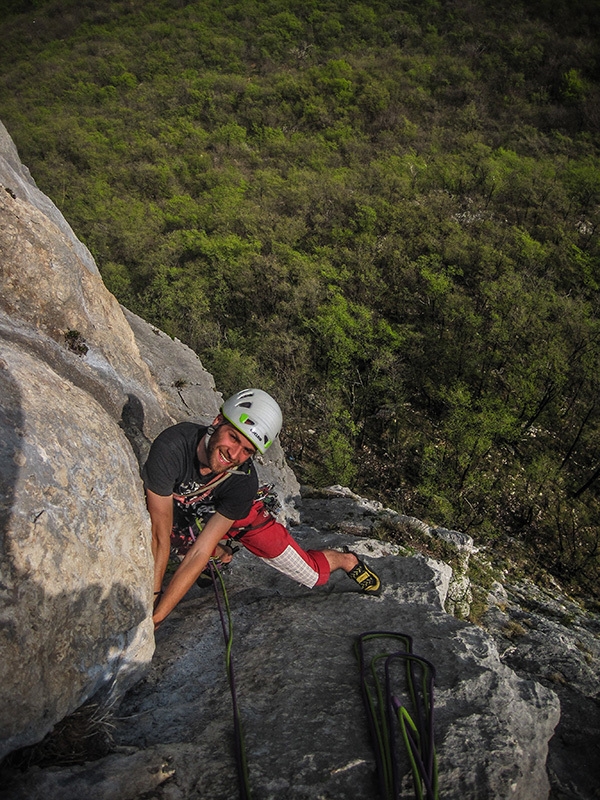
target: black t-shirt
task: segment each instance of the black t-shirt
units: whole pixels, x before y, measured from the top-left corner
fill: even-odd
[[[195,516],[199,516],[199,509],[194,510],[195,498],[202,495],[202,487],[216,477],[214,473],[204,476],[200,475],[197,450],[200,440],[207,433],[207,428],[191,422],[183,422],[170,427],[161,432],[152,445],[142,473],[145,488],[161,496],[175,495],[176,505],[182,513],[187,509]],[[258,480],[255,468],[251,461],[247,461],[208,495],[202,498],[203,511],[207,510],[207,503],[215,511],[232,520],[242,519],[248,515],[258,488]]]

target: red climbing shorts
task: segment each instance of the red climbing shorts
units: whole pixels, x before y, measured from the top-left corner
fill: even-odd
[[[237,540],[248,550],[276,569],[298,582],[310,588],[327,583],[330,576],[330,568],[326,557],[321,551],[311,550],[306,551],[293,539],[287,528],[276,520],[260,501],[254,501],[249,515],[242,520],[235,520],[227,536]]]

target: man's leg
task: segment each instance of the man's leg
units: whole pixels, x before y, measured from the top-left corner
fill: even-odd
[[[310,588],[325,584],[329,579],[331,572],[341,568],[362,587],[363,591],[378,593],[380,586],[379,578],[353,553],[346,548],[344,552],[330,549],[320,550],[304,550],[293,538],[285,526],[275,520],[264,508],[261,503],[255,503],[249,517],[242,522],[251,527],[239,540],[249,550],[267,563],[294,580]],[[232,530],[240,524],[236,521]]]
[[[329,564],[330,572],[341,569],[348,573],[357,566],[359,559],[354,553],[348,552],[341,552],[336,550],[326,549],[321,551],[326,558]]]
[[[328,559],[324,552],[313,550],[305,550],[294,540],[285,527],[269,515],[267,521],[255,529],[247,531],[239,540],[244,547],[271,566],[296,581],[310,588],[327,583],[331,571]]]

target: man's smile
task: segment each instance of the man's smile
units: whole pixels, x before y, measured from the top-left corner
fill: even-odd
[[[238,467],[250,458],[256,452],[253,444],[230,424],[225,423],[218,426],[208,442],[206,453],[208,465],[211,470],[218,473]]]

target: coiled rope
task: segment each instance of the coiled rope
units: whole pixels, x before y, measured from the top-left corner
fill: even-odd
[[[417,800],[438,800],[438,782],[437,763],[434,744],[433,709],[433,691],[435,668],[430,662],[412,652],[412,638],[405,634],[382,631],[362,633],[355,643],[355,650],[359,663],[362,693],[375,753],[381,796],[383,800],[397,800],[400,794],[401,773],[398,750],[399,730],[409,760]],[[398,670],[394,668],[399,664],[403,665],[408,699],[412,705],[412,715],[400,699]],[[388,647],[367,658],[365,651],[370,642],[383,645],[385,640]],[[404,650],[397,650],[399,643]]]

